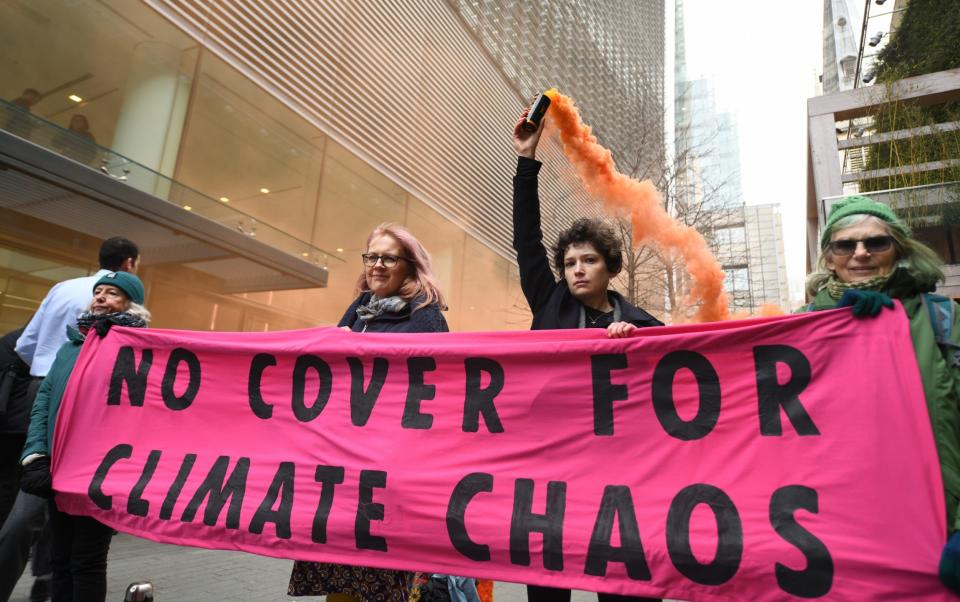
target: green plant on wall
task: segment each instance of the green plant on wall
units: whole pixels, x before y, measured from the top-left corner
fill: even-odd
[[[903,13],[903,19],[878,57],[877,80],[879,84],[891,83],[907,77],[960,68],[960,0],[911,0]],[[871,191],[960,181],[960,165],[916,173],[903,173],[896,168],[960,159],[960,129],[881,143],[867,147],[865,170],[890,169],[893,173],[861,182],[861,191]],[[913,129],[943,123],[960,121],[960,101],[931,106],[921,106],[891,98],[873,116],[872,130],[876,133]]]
[[[960,226],[960,184],[955,184],[947,188],[946,197],[946,201],[943,207],[943,225],[948,226]]]
[[[906,5],[902,20],[888,43],[879,54],[877,68],[877,79],[881,82],[889,82],[899,78],[936,72],[960,67],[960,0],[910,0],[909,3],[898,2],[897,6]]]

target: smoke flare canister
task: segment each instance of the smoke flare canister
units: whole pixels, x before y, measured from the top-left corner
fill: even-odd
[[[536,131],[540,124],[550,105],[551,101],[555,99],[558,92],[554,87],[536,96],[530,108],[525,122],[522,127],[528,131]]]

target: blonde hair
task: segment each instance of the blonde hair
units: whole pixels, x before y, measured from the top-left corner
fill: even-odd
[[[130,301],[126,312],[140,318],[149,325],[152,316],[150,311],[144,306]]]
[[[408,301],[423,297],[420,303],[411,310],[415,311],[430,304],[437,303],[443,310],[447,309],[445,300],[432,269],[432,264],[430,255],[414,235],[405,228],[396,224],[385,222],[376,227],[370,234],[366,242],[367,249],[374,238],[384,235],[392,237],[400,244],[410,270],[399,290],[399,296]],[[366,270],[362,269],[357,282],[357,292],[364,292],[370,290],[366,278]]]

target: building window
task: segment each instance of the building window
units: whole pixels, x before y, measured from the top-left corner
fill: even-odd
[[[735,268],[729,268],[725,269],[725,277],[724,286],[727,293],[734,294],[749,291],[749,280],[748,269],[745,267],[737,267]]]

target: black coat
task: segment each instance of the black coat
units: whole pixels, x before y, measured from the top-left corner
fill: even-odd
[[[369,320],[364,331],[364,322],[359,319],[356,309],[361,305],[367,304],[372,296],[371,292],[363,292],[348,308],[338,325],[350,327],[353,332],[395,332],[400,333],[423,332],[448,332],[449,328],[438,304],[434,303],[421,308],[411,313],[411,306],[418,305],[416,300],[408,304],[403,311],[396,313],[386,313]]]
[[[548,256],[543,243],[537,178],[541,162],[519,156],[513,191],[513,245],[517,255],[522,290],[533,314],[532,330],[578,328],[581,304],[570,292],[565,280],[556,281],[550,267]],[[607,291],[611,301],[617,300],[621,309],[621,320],[639,327],[662,326],[661,322],[643,310],[630,304],[616,291]]]
[[[32,400],[28,394],[28,387],[31,380],[29,373],[29,367],[15,352],[15,345],[24,328],[20,328],[7,334],[0,339],[0,383],[9,374],[12,379],[9,394],[5,400],[0,399],[0,433],[10,433],[21,434],[26,433],[30,420]]]

